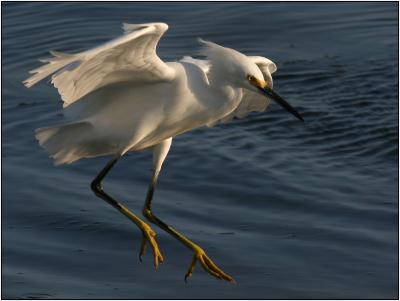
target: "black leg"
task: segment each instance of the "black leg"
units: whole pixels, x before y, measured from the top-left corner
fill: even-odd
[[[143,234],[142,242],[140,252],[140,259],[143,254],[145,249],[146,241],[148,241],[153,249],[154,257],[154,264],[157,269],[157,267],[159,262],[162,263],[163,259],[158,247],[157,243],[155,239],[155,233],[150,226],[119,202],[106,193],[103,189],[102,185],[102,181],[118,160],[120,158],[118,157],[111,160],[102,170],[91,183],[91,188],[97,196],[101,198],[112,206],[118,210],[139,227]]]

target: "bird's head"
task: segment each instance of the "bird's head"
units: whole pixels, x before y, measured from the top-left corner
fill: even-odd
[[[234,86],[249,90],[256,93],[260,94],[273,100],[289,112],[302,121],[304,121],[301,115],[287,102],[273,90],[273,85],[272,74],[276,69],[275,63],[263,57],[249,57],[235,50],[218,45],[208,41],[200,40],[200,42],[204,44],[203,54],[205,54],[211,63],[210,73],[212,73],[216,76]],[[262,68],[263,72],[259,69]]]

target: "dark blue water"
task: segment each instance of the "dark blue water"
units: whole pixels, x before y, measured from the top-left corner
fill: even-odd
[[[364,3],[67,3],[3,3],[2,100],[2,254],[3,298],[286,298],[398,298],[398,70],[397,3]],[[119,35],[121,22],[138,23],[164,21],[171,27],[159,44],[159,55],[166,60],[175,60],[198,50],[197,37],[202,37],[249,54],[269,57],[277,63],[275,89],[304,114],[306,121],[303,125],[274,104],[266,112],[211,129],[202,128],[176,138],[165,164],[155,196],[154,207],[159,216],[201,245],[218,265],[237,280],[237,286],[211,278],[199,265],[189,283],[185,285],[183,278],[192,256],[185,247],[156,227],[159,244],[166,261],[155,273],[149,253],[139,264],[138,253],[141,235],[137,228],[115,210],[92,194],[88,185],[109,158],[98,158],[80,161],[69,166],[55,167],[35,142],[33,132],[35,128],[62,122],[61,103],[57,92],[50,84],[42,83],[28,90],[21,83],[50,49],[75,52],[86,49]],[[150,173],[151,153],[130,154],[118,163],[105,182],[107,190],[138,213],[142,206]]]

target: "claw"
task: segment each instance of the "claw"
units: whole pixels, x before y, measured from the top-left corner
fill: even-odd
[[[139,257],[140,262],[142,262],[142,257],[145,253],[146,247],[146,238],[144,234],[142,237],[142,238],[140,250]]]
[[[163,258],[160,251],[158,247],[158,245],[154,237],[156,235],[154,231],[147,225],[144,225],[142,229],[142,233],[143,233],[140,251],[139,255],[139,259],[142,263],[142,256],[144,255],[146,248],[146,241],[149,243],[153,251],[154,257],[154,266],[156,271],[159,263],[163,263]]]
[[[197,247],[194,251],[195,253],[184,279],[187,284],[187,279],[191,277],[196,264],[197,260],[200,261],[201,264],[205,271],[206,271],[210,274],[218,279],[223,279],[232,283],[236,284],[236,281],[230,276],[223,271],[214,264],[213,262],[200,247]]]
[[[185,279],[184,277],[185,283],[187,283],[187,279],[191,277],[196,264],[197,259],[196,255],[194,255],[188,270],[186,274],[185,275]]]

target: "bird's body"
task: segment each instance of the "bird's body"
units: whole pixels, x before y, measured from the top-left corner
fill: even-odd
[[[101,155],[121,154],[122,155],[128,151],[142,150],[156,145],[164,140],[195,128],[214,123],[233,111],[241,100],[241,89],[216,89],[210,88],[203,70],[193,63],[168,63],[168,65],[176,71],[176,77],[170,81],[151,84],[133,84],[129,82],[117,83],[95,91],[85,96],[65,109],[66,116],[72,121],[66,126],[72,129],[71,125],[78,124],[75,135],[68,132],[58,133],[58,135],[67,135],[74,138],[73,140],[55,136],[51,138],[63,141],[55,143],[60,150],[53,151],[58,163],[69,163],[84,157],[93,157]],[[52,132],[54,128],[38,130],[39,139],[48,132]]]
[[[38,129],[37,137],[42,145],[47,143],[49,153],[54,157],[56,164],[70,163],[79,159],[105,155],[117,154],[122,155],[129,151],[142,150],[156,145],[169,138],[198,127],[206,125],[210,126],[230,115],[246,97],[256,106],[243,108],[245,112],[266,110],[269,100],[249,91],[244,93],[242,88],[233,86],[223,78],[210,76],[210,70],[206,67],[210,62],[203,60],[198,60],[188,57],[178,62],[171,62],[165,63],[175,75],[171,80],[149,82],[124,80],[109,84],[92,91],[65,107],[65,114],[70,120],[65,131],[61,130],[55,133],[54,127],[47,129]],[[268,73],[264,73],[266,78],[273,82]],[[274,64],[266,59],[265,64]],[[258,103],[254,98],[258,96]]]
[[[72,55],[53,52],[54,57],[42,61],[48,64],[32,71],[35,74],[24,82],[28,88],[53,73],[52,82],[59,92],[63,100],[67,122],[63,124],[36,130],[36,137],[57,164],[70,163],[83,158],[111,155],[115,158],[101,171],[92,184],[92,188],[96,194],[111,204],[137,224],[143,233],[141,255],[147,240],[153,248],[156,265],[162,258],[154,238],[154,233],[147,224],[102,190],[101,181],[117,160],[127,152],[151,149],[154,155],[153,174],[143,213],[152,222],[156,224],[182,242],[195,252],[195,256],[187,275],[191,275],[195,263],[198,259],[207,271],[217,277],[232,281],[232,278],[216,267],[200,247],[157,218],[151,211],[151,201],[155,185],[163,162],[169,150],[173,137],[185,132],[205,125],[209,126],[238,117],[242,117],[253,111],[264,111],[272,98],[301,120],[302,118],[294,109],[272,90],[272,73],[276,71],[276,65],[268,59],[261,57],[248,57],[232,49],[226,48],[210,42],[201,41],[204,47],[203,53],[208,59],[200,60],[188,57],[176,62],[163,62],[156,54],[157,42],[169,26],[162,23],[151,23],[138,25],[124,24],[124,35],[96,48]]]

